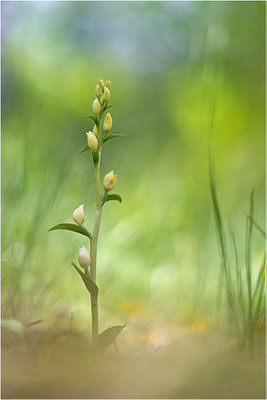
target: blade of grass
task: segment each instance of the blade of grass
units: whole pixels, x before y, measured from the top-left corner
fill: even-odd
[[[249,219],[250,219],[252,223],[255,227],[262,235],[265,239],[266,238],[266,234],[263,228],[261,228],[261,227],[252,217],[252,220],[249,214],[247,217]]]
[[[210,107],[209,130],[209,168],[210,188],[215,219],[218,236],[219,241],[219,245],[221,256],[221,263],[223,272],[225,277],[226,285],[226,290],[227,298],[230,314],[232,314],[233,310],[233,305],[231,291],[230,275],[229,274],[227,256],[227,251],[225,235],[222,218],[219,205],[216,189],[216,187],[213,169],[212,156],[212,134],[214,118],[214,100],[212,99]]]
[[[227,274],[227,254],[225,240],[225,235],[219,205],[216,191],[214,179],[211,164],[210,165],[210,187],[214,212],[216,224],[218,235],[219,241],[222,260],[222,264],[225,274],[226,276]]]
[[[222,265],[226,278],[227,276],[227,253],[225,236],[223,224],[220,209],[217,195],[216,188],[212,158],[212,134],[214,118],[214,99],[211,100],[210,108],[209,131],[209,168],[210,188],[215,218],[218,235],[221,254],[222,260]]]
[[[245,324],[244,315],[245,315],[244,311],[243,287],[242,289],[242,273],[240,268],[238,254],[236,242],[234,233],[235,232],[231,231],[231,235],[233,244],[235,259],[236,282],[238,305],[240,309],[240,313],[237,312],[237,316],[240,315],[243,325]]]
[[[209,164],[210,186],[211,195],[216,225],[219,243],[220,252],[221,256],[221,263],[224,276],[226,283],[226,289],[228,305],[232,314],[233,308],[232,293],[229,268],[228,269],[227,251],[225,235],[222,218],[221,214],[217,195],[215,182],[213,170],[212,165],[211,156],[210,154]]]
[[[245,250],[246,258],[245,256],[246,266],[246,278],[247,282],[248,302],[248,320],[249,340],[253,339],[252,338],[252,296],[251,273],[251,269],[252,265],[251,261],[252,239],[253,225],[252,220],[253,222],[254,206],[254,191],[255,193],[254,187],[251,192],[250,199],[250,208],[249,217],[246,224],[246,243]]]
[[[266,259],[266,254],[264,254],[264,257],[262,262],[261,267],[259,271],[255,288],[253,293],[252,300],[252,306],[255,301],[256,297],[257,296],[261,281],[262,277],[262,275],[264,275]]]
[[[265,305],[265,300],[264,302],[265,296],[265,276],[264,272],[261,276],[261,281],[260,286],[258,299],[255,312],[253,321],[254,329],[252,335],[254,336],[257,323],[259,319],[261,308],[263,303],[263,308]],[[265,268],[264,271],[265,273]],[[265,316],[265,311],[264,314]]]

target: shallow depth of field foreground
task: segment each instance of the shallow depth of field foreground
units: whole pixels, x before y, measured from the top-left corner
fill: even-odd
[[[2,2],[2,303],[1,318],[2,340],[2,398],[24,399],[83,398],[105,398],[252,399],[265,398],[265,285],[266,263],[265,245],[264,118],[264,48],[265,4],[261,2],[44,2]]]

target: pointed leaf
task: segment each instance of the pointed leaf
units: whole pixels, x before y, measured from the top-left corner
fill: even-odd
[[[100,350],[105,351],[114,341],[122,330],[126,325],[122,325],[124,326],[114,326],[107,329],[98,335],[98,346]]]
[[[61,230],[67,230],[82,234],[83,235],[87,236],[90,240],[92,238],[92,234],[88,231],[87,230],[84,226],[80,225],[73,224],[67,223],[61,223],[63,224],[59,224],[49,229],[48,231]]]
[[[103,206],[105,203],[106,202],[114,200],[119,201],[121,204],[122,200],[122,199],[120,195],[116,194],[107,194],[109,195],[104,195],[103,199],[102,197],[101,205]]]
[[[99,122],[97,117],[93,115],[89,115],[84,118],[88,118],[94,121],[96,125],[99,125]]]
[[[88,150],[89,150],[89,146],[87,145],[85,145],[83,149],[82,149],[77,153],[82,153]]]
[[[103,143],[104,143],[109,140],[115,138],[125,137],[127,135],[123,134],[109,134],[103,139]]]
[[[75,263],[71,263],[71,264],[79,274],[81,277],[87,289],[94,298],[97,299],[99,290],[96,284],[83,272],[80,269]]]
[[[103,111],[106,111],[107,109],[112,107],[112,105],[106,105],[103,109]]]

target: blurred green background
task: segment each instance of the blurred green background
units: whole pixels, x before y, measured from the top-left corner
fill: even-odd
[[[126,323],[141,328],[158,321],[170,326],[192,314],[214,318],[220,316],[216,304],[220,266],[220,260],[209,186],[208,164],[209,124],[211,102],[215,108],[212,149],[218,194],[226,229],[235,230],[239,252],[243,261],[246,219],[248,212],[250,190],[255,186],[255,218],[264,229],[264,43],[265,3],[259,2],[2,2],[2,286],[2,316],[28,322],[39,318],[49,325],[55,320],[58,325],[67,326],[69,315],[73,314],[73,326],[87,328],[90,317],[88,295],[70,263],[77,260],[78,246],[88,245],[87,240],[69,232],[48,232],[49,227],[61,222],[71,222],[73,209],[85,202],[87,228],[91,231],[95,213],[92,163],[90,153],[76,154],[86,143],[85,131],[92,128],[92,123],[84,117],[90,113],[97,78],[111,79],[113,133],[127,133],[127,138],[107,142],[103,153],[102,176],[113,168],[118,175],[116,191],[124,198],[122,204],[114,202],[105,205],[100,237],[98,263],[98,284],[100,288],[100,308],[101,330],[114,323]],[[257,273],[264,246],[261,236],[255,233],[253,249],[253,267]]]

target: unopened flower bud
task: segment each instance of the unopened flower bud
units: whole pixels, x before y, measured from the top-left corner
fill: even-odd
[[[105,82],[105,86],[109,89],[111,88],[111,82],[112,81],[108,80]]]
[[[104,90],[103,101],[106,102],[108,102],[110,99],[110,92],[109,90],[105,85]]]
[[[78,260],[81,267],[87,270],[90,265],[91,259],[90,260],[90,255],[87,249],[83,246],[84,247],[79,248],[78,256]]]
[[[101,109],[101,105],[98,99],[99,98],[95,98],[95,99],[92,105],[92,109],[94,114],[97,115],[100,113]]]
[[[112,190],[115,186],[117,179],[117,175],[114,175],[114,171],[111,171],[111,172],[105,175],[103,182],[103,186],[106,191],[108,191]]]
[[[104,88],[104,80],[101,78],[98,79],[99,85],[100,85],[103,90]]]
[[[78,207],[78,208],[74,210],[73,215],[73,220],[78,224],[83,224],[83,223],[85,220],[84,208],[84,204],[83,204]]]
[[[93,130],[94,135],[97,136],[98,132],[98,130],[97,125],[94,125]]]
[[[94,151],[97,150],[98,145],[98,141],[94,133],[90,131],[88,132],[86,132],[88,145],[90,149]]]
[[[104,120],[103,127],[103,131],[104,129],[105,133],[107,133],[111,130],[112,126],[112,118],[110,113],[107,113]]]
[[[98,98],[101,94],[101,88],[99,84],[98,84],[95,89],[95,93],[97,97],[98,95]]]

